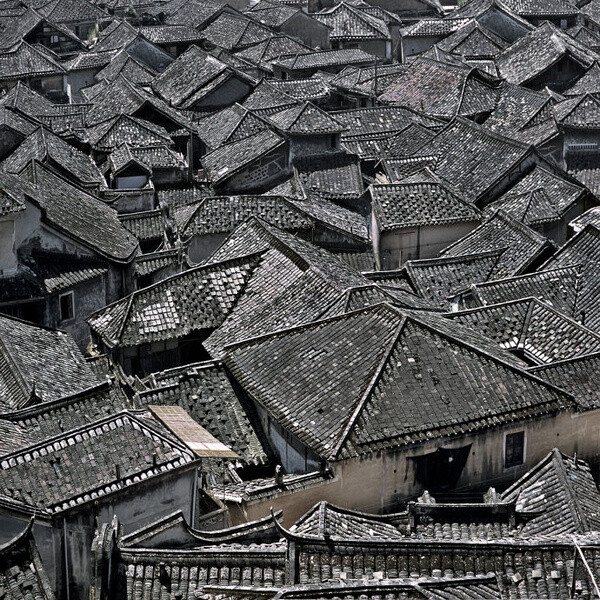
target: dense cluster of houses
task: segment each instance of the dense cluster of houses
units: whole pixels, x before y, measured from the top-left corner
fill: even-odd
[[[600,599],[600,119],[600,0],[470,0],[451,7],[431,0],[0,0],[0,600],[193,600],[355,600]]]

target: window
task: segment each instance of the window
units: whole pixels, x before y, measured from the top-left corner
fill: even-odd
[[[59,44],[60,40],[59,36],[54,34],[50,36],[50,44],[54,45]]]
[[[74,292],[69,292],[59,296],[60,320],[62,321],[74,318]]]
[[[505,468],[507,468],[523,464],[525,456],[525,431],[521,431],[515,433],[505,434],[504,455],[504,460]]]

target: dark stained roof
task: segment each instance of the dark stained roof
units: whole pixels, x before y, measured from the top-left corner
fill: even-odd
[[[528,34],[515,42],[496,57],[496,62],[500,75],[512,83],[525,84],[543,72],[562,58],[567,56],[585,69],[592,65],[599,58],[598,54],[586,46],[575,40],[566,33],[556,27],[549,22],[546,22]]]
[[[595,353],[530,368],[530,372],[556,386],[567,391],[573,395],[582,409],[595,409],[600,407],[600,381],[598,374],[600,367],[600,353]]]
[[[283,146],[287,142],[283,137],[271,130],[266,129],[253,135],[221,146],[203,157],[202,163],[209,173],[210,181],[215,185],[219,184],[246,167],[254,161]]]
[[[433,327],[413,314],[406,316],[385,304],[365,310],[248,340],[227,347],[224,362],[245,390],[289,431],[321,456],[331,458],[355,456],[386,448],[395,447],[440,435],[488,427],[489,419],[518,420],[532,413],[561,410],[572,404],[569,397],[472,346]]]
[[[541,258],[550,251],[554,249],[554,245],[549,240],[502,211],[498,211],[476,229],[441,252],[441,257],[454,257],[473,253],[503,250],[501,257],[490,274],[494,279],[521,274],[533,263]]]
[[[62,76],[66,74],[65,70],[58,62],[45,52],[23,41],[21,41],[18,45],[0,54],[0,80],[13,80],[49,76]]]
[[[103,340],[108,347],[133,346],[156,341],[179,338],[195,330],[217,328],[235,305],[260,261],[260,257],[255,254],[241,258],[197,267],[172,276],[151,286],[142,289],[92,314],[88,319],[90,326]]]
[[[592,476],[589,466],[583,461],[566,456],[555,448],[532,469],[501,494],[501,499],[506,502],[515,502],[518,511],[523,514],[532,513],[532,519],[527,521],[520,533],[523,537],[539,535],[543,535],[550,531],[555,535],[566,533],[584,533],[598,530],[600,526],[600,494]]]
[[[585,188],[541,167],[536,166],[532,171],[520,180],[497,200],[489,204],[485,209],[489,213],[501,209],[523,223],[532,226],[551,221],[558,220],[579,200],[587,194]]]
[[[302,71],[307,70],[318,71],[316,70],[346,65],[367,65],[373,63],[378,60],[375,56],[364,51],[358,48],[347,49],[316,51],[310,53],[298,54],[292,57],[278,59],[274,64],[279,66],[286,71]]]
[[[331,28],[329,36],[332,41],[341,40],[347,41],[352,40],[391,40],[391,36],[386,23],[380,19],[367,13],[343,1],[330,8],[326,8],[319,12],[314,14],[314,18],[327,25]]]
[[[246,464],[264,464],[267,460],[267,455],[259,438],[249,419],[245,409],[236,395],[222,365],[216,362],[209,362],[190,365],[154,374],[144,380],[149,389],[138,393],[136,400],[144,406],[151,404],[166,405],[175,405],[183,408],[191,417],[220,441],[233,449]]]
[[[39,127],[24,140],[0,165],[3,170],[17,175],[27,168],[31,160],[35,159],[40,162],[58,166],[63,174],[67,176],[75,183],[86,187],[105,188],[106,183],[99,169],[90,157],[68,143],[58,136],[43,127]]]
[[[8,412],[41,401],[49,401],[87,389],[99,383],[98,378],[86,361],[72,338],[64,332],[44,328],[2,315],[0,319],[0,412]]]
[[[35,510],[48,514],[60,513],[88,502],[100,500],[105,496],[131,487],[153,477],[183,468],[194,463],[193,455],[183,444],[166,435],[152,418],[123,411],[93,422],[4,456],[0,460],[0,480],[2,484],[2,499],[25,511]]]
[[[428,182],[402,183],[382,185],[373,185],[369,188],[372,200],[373,213],[382,231],[387,231],[418,226],[426,227],[461,222],[478,222],[482,219],[480,211],[472,205],[466,202],[441,182]]]
[[[48,225],[112,261],[121,262],[129,262],[138,249],[137,242],[119,222],[116,211],[106,205],[99,199],[75,187],[39,163],[34,163],[34,176],[35,182],[31,192],[27,192],[28,197],[43,210],[42,220]]]
[[[496,89],[497,85],[491,78],[484,79],[478,71],[468,66],[447,64],[425,58],[418,58],[412,62],[410,68],[396,78],[379,97],[380,102],[403,105],[436,116],[448,118],[458,115],[468,116],[491,112],[495,107],[498,94]]]
[[[33,518],[27,524],[23,524],[24,530],[0,545],[0,587],[4,592],[6,600],[55,600],[56,597],[54,593],[40,556],[33,534]]]
[[[528,359],[537,364],[543,364],[572,358],[600,351],[600,336],[537,299],[529,298],[448,314],[448,317],[488,336],[505,349],[522,352]]]

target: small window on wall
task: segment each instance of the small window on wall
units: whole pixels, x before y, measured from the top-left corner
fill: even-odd
[[[507,468],[523,464],[525,459],[525,431],[515,432],[516,433],[505,434],[504,453],[504,462],[505,468]]]
[[[74,317],[74,292],[69,292],[59,296],[60,320],[63,321],[75,318]]]

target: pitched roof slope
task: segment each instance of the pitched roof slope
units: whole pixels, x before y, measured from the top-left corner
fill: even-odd
[[[600,494],[587,464],[582,461],[564,455],[554,448],[547,456],[503,493],[501,497],[503,501],[516,503],[516,509],[521,513],[532,513],[531,519],[527,521],[521,532],[522,536],[545,535],[549,530],[554,535],[569,533],[585,533],[598,530],[600,526]]]
[[[131,346],[181,337],[195,330],[219,327],[235,304],[260,260],[257,254],[236,259],[194,268],[172,276],[153,285],[142,289],[94,313],[87,319],[92,329],[98,333],[108,347],[121,346]]]
[[[330,459],[360,455],[384,448],[394,447],[426,439],[435,431],[457,432],[485,427],[490,419],[503,421],[523,418],[528,414],[558,410],[571,404],[571,399],[565,395],[467,343],[434,328],[413,313],[406,315],[386,305],[380,305],[364,310],[247,340],[227,347],[224,362],[247,392],[290,432],[320,455]]]

